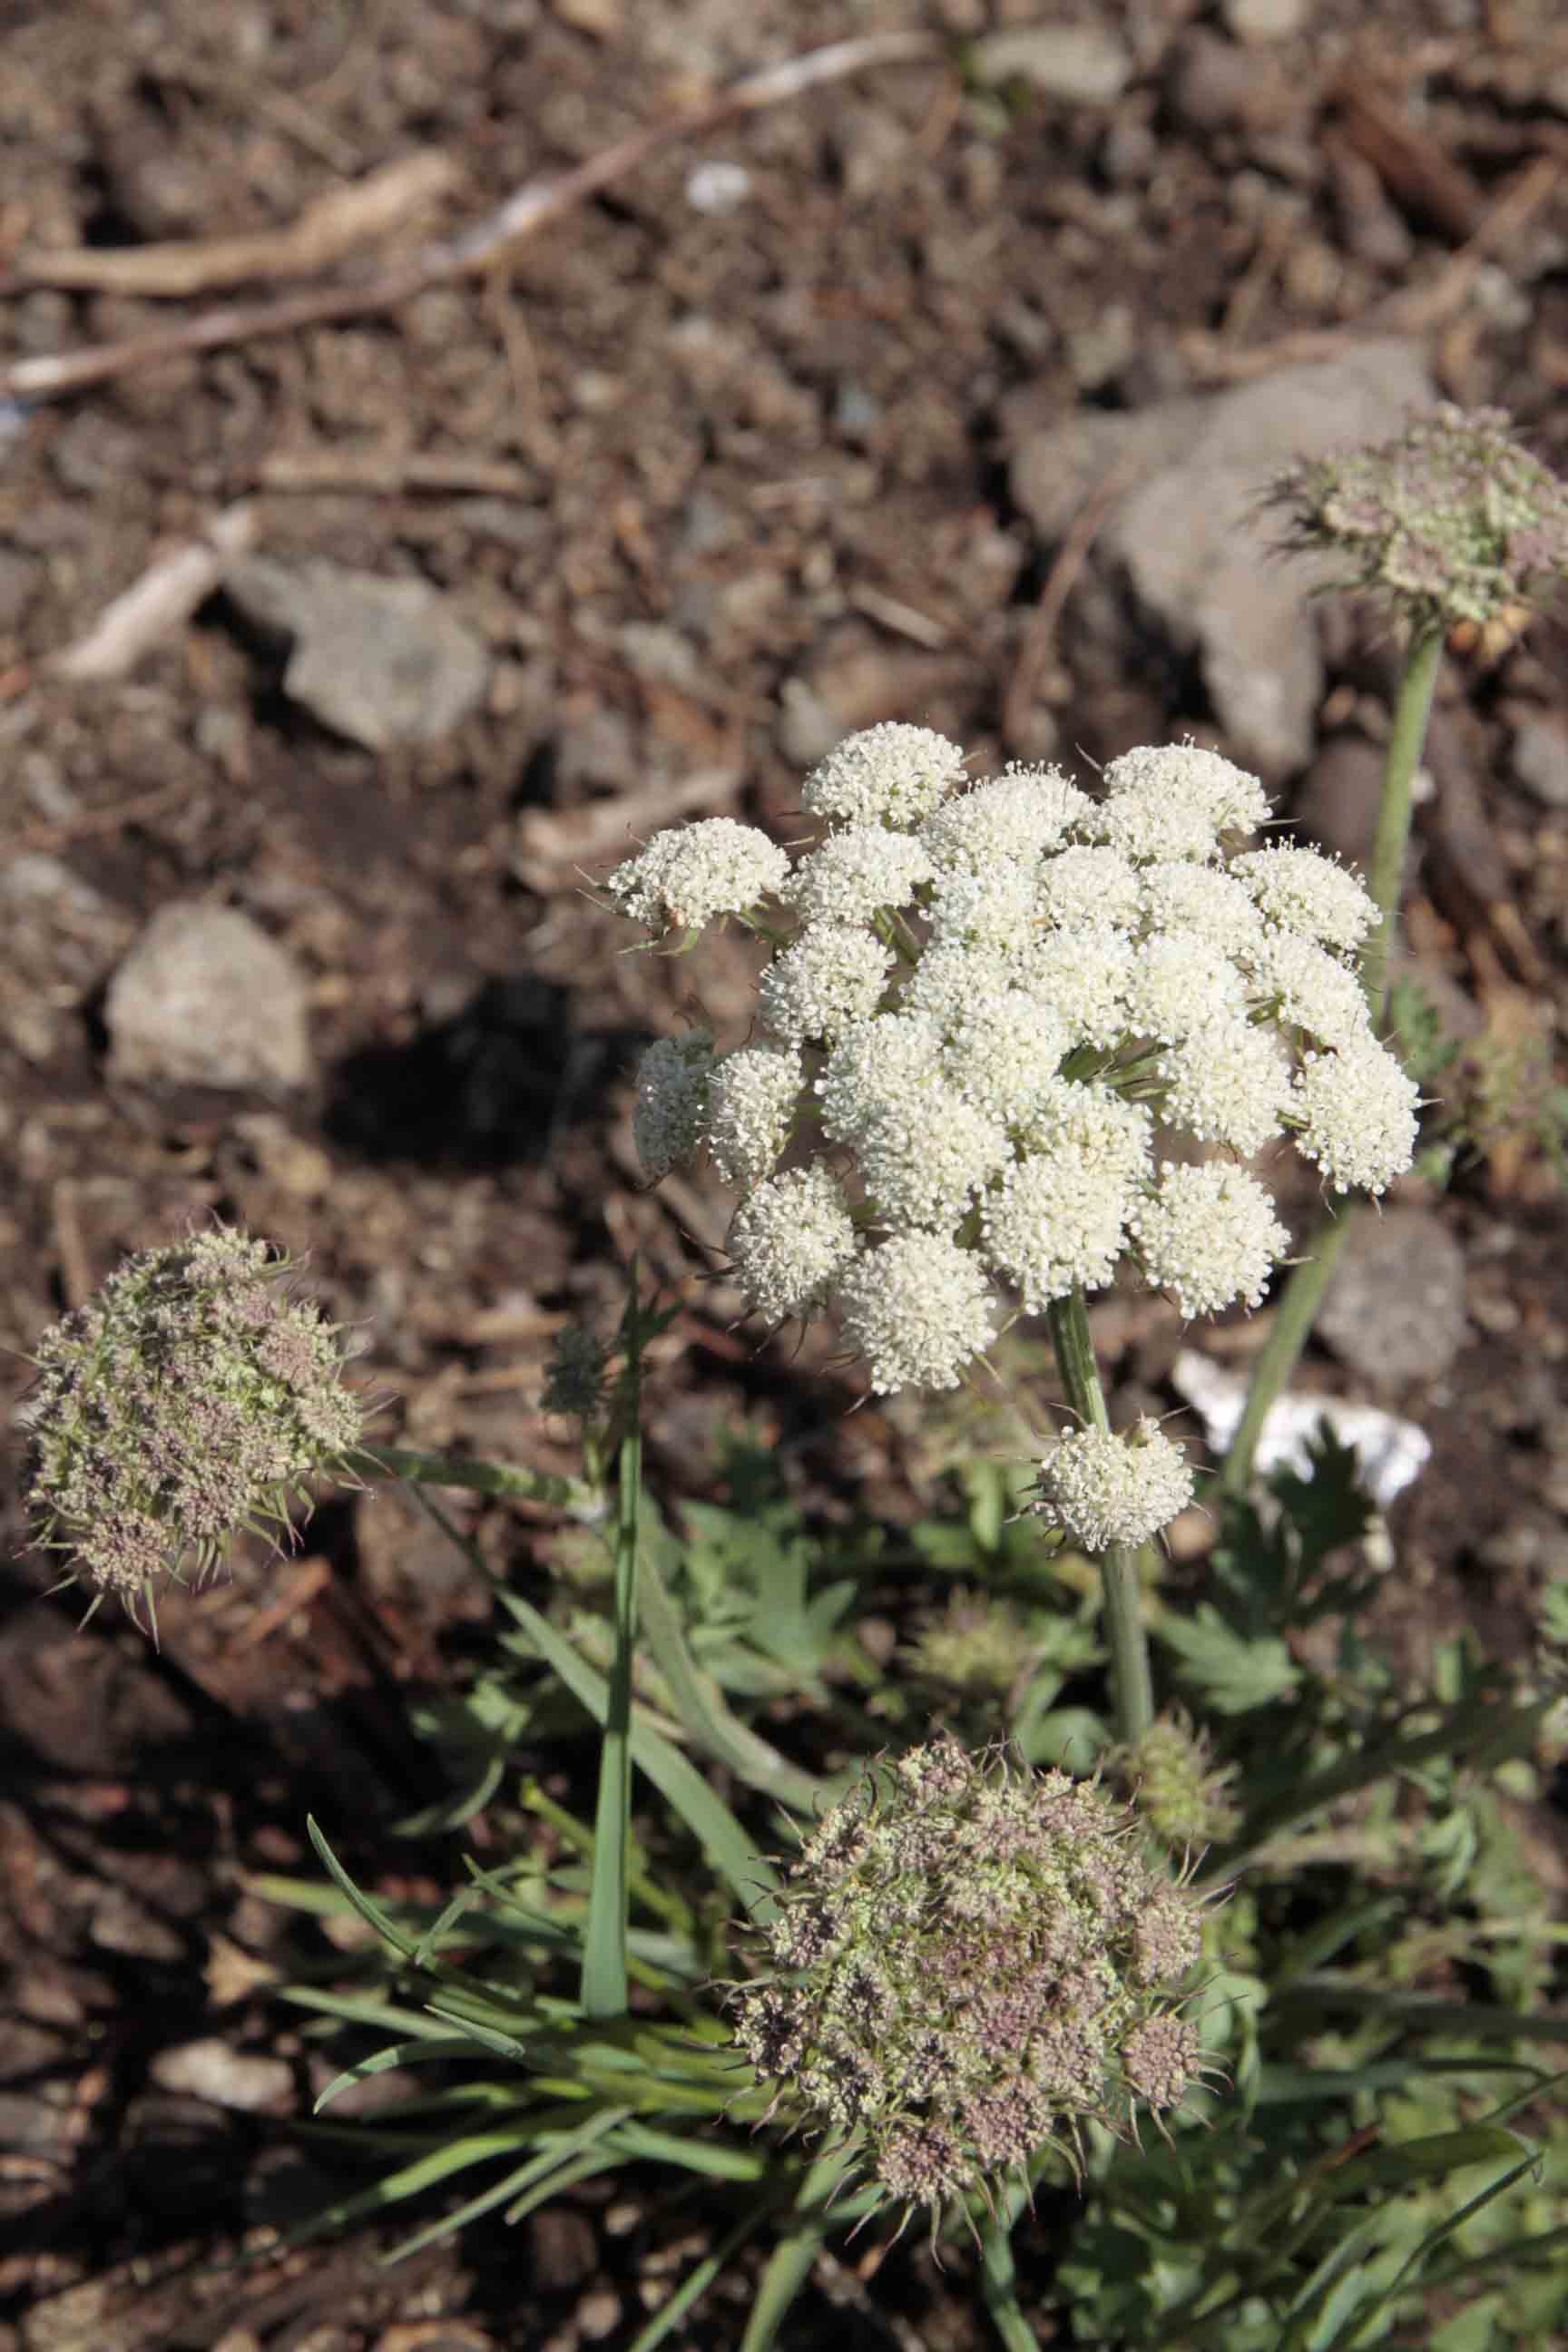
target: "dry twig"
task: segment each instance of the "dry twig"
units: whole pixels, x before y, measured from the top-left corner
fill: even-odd
[[[498,497],[529,498],[538,494],[538,478],[524,467],[500,461],[471,458],[437,452],[319,447],[278,451],[260,461],[255,478],[258,488],[278,491],[313,491],[324,488],[386,495],[429,491],[486,494]]]
[[[429,247],[405,267],[357,283],[320,288],[268,302],[233,305],[208,311],[181,325],[79,351],[26,358],[0,370],[0,397],[28,403],[47,400],[176,356],[401,306],[428,288],[483,273],[516,245],[668,148],[868,68],[941,56],[941,37],[913,30],[874,34],[830,45],[742,79],[708,103],[638,131],[563,172],[525,184],[488,216],[454,238]]]
[[[188,541],[158,557],[129,589],[112,601],[86,635],[53,657],[48,667],[71,681],[99,680],[125,674],[156,642],[184,622],[224,579],[232,562],[249,550],[255,536],[255,509],[241,502],[220,512],[201,538]]]
[[[426,150],[399,160],[315,201],[285,228],[219,239],[181,240],[125,247],[81,247],[26,250],[14,264],[16,277],[29,285],[110,290],[130,296],[181,297],[255,278],[310,276],[333,263],[355,246],[400,226],[451,188],[458,174],[449,157]]]

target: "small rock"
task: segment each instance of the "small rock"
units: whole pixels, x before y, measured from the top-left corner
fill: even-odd
[[[281,2059],[246,2055],[231,2049],[219,2038],[208,2037],[163,2050],[153,2058],[150,2070],[153,2080],[163,2090],[195,2096],[223,2107],[249,2113],[277,2108],[291,2100],[293,2082],[290,2067]]]
[[[923,725],[936,723],[928,716],[934,699],[952,687],[958,670],[952,656],[895,651],[850,629],[826,638],[802,673],[785,680],[781,689],[778,741],[784,757],[794,765],[811,768],[851,731],[912,712]]]
[[[1016,79],[1053,98],[1081,104],[1107,104],[1120,96],[1132,78],[1133,65],[1130,53],[1115,37],[1092,26],[1040,25],[995,33],[977,42],[972,53],[972,68],[978,80],[991,86]]]
[[[1438,1381],[1450,1370],[1468,1337],[1464,1255],[1443,1223],[1426,1210],[1395,1209],[1362,1221],[1351,1235],[1327,1292],[1317,1328],[1344,1361],[1365,1379],[1382,1385]]]
[[[1256,55],[1201,26],[1194,28],[1174,48],[1166,82],[1171,112],[1184,128],[1201,134],[1237,129],[1254,138],[1280,129],[1301,112],[1303,99],[1300,87],[1293,87],[1279,58]]]
[[[174,1963],[184,1957],[184,1939],[177,1929],[122,1887],[111,1885],[104,1888],[94,1907],[89,1927],[92,1942],[100,1949],[141,1959]]]
[[[255,626],[292,643],[282,682],[286,692],[331,730],[374,751],[399,743],[434,741],[453,730],[479,705],[487,688],[489,664],[487,647],[427,583],[411,578],[384,579],[319,561],[295,567],[258,556],[232,568],[225,584],[228,598]]]
[[[1418,346],[1388,338],[1353,346],[1330,363],[1292,367],[1204,401],[1188,395],[1129,416],[1088,415],[1019,436],[1011,468],[1014,496],[1045,539],[1056,539],[1112,464],[1124,466],[1133,480],[1100,535],[1094,561],[1124,580],[1174,646],[1197,654],[1227,751],[1269,777],[1301,768],[1313,749],[1323,678],[1311,593],[1324,577],[1321,562],[1278,561],[1279,519],[1258,511],[1259,494],[1290,461],[1386,435],[1388,418],[1428,404],[1432,394]]]
[[[697,165],[688,175],[685,192],[688,203],[693,210],[707,216],[723,216],[737,210],[748,200],[752,186],[751,176],[744,166],[731,161],[714,159]]]
[[[1540,802],[1552,808],[1568,808],[1568,730],[1555,714],[1531,704],[1511,704],[1504,714],[1511,727],[1511,767],[1517,781]]]
[[[1223,15],[1228,29],[1239,42],[1264,42],[1288,39],[1300,30],[1307,13],[1307,0],[1224,0]]]
[[[610,2287],[591,2290],[581,2301],[575,2314],[578,2327],[583,2337],[589,2342],[599,2342],[611,2335],[620,2323],[622,2313],[621,2297]]]
[[[578,2288],[593,2276],[598,2257],[595,2233],[586,2215],[568,2205],[557,2204],[542,2209],[528,2217],[526,2227],[530,2257],[529,2274],[531,2286],[541,2294],[560,2293]]]
[[[308,1083],[313,1067],[308,1034],[305,983],[290,955],[240,911],[197,900],[166,906],[153,919],[110,982],[105,1009],[112,1071],[121,1078],[193,1084],[229,1089],[297,1087]]]

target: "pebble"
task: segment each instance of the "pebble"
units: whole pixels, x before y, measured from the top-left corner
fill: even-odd
[[[241,911],[205,901],[171,903],[155,915],[110,979],[105,1007],[111,1068],[116,1078],[199,1085],[226,1089],[290,1089],[306,1085],[312,1074],[305,982],[292,957]]]
[[[1568,808],[1568,730],[1555,714],[1528,703],[1511,704],[1504,714],[1511,727],[1511,769],[1516,779],[1537,801],[1552,808]]]
[[[1237,40],[1247,42],[1281,41],[1291,37],[1301,29],[1308,14],[1308,0],[1224,0],[1222,14],[1228,29]]]
[[[977,41],[972,53],[972,70],[982,83],[994,85],[1016,79],[1053,98],[1081,104],[1107,104],[1120,96],[1132,79],[1133,60],[1124,45],[1109,33],[1090,26],[1040,25],[994,33]]]
[[[297,566],[258,556],[233,567],[225,583],[227,599],[257,627],[290,644],[283,678],[284,692],[335,732],[373,750],[434,741],[449,733],[479,707],[488,688],[489,650],[438,592],[423,580],[360,573],[321,560]]]
[[[1396,1208],[1361,1221],[1351,1234],[1328,1289],[1318,1325],[1319,1333],[1348,1365],[1368,1381],[1383,1385],[1437,1382],[1451,1369],[1468,1336],[1464,1254],[1444,1223],[1425,1210]]]
[[[162,2089],[199,2097],[221,2107],[246,2112],[260,2112],[288,2104],[292,2098],[293,2080],[289,2065],[281,2059],[240,2053],[216,2037],[206,2037],[162,2050],[153,2059],[149,2072]]]
[[[1385,435],[1388,417],[1428,404],[1431,392],[1421,351],[1414,342],[1387,338],[1355,344],[1330,362],[1278,369],[1265,379],[1202,399],[1184,395],[1125,417],[1090,412],[1019,436],[1010,470],[1014,496],[1044,541],[1058,541],[1112,464],[1124,463],[1132,482],[1101,531],[1094,560],[1114,579],[1119,573],[1174,647],[1196,655],[1227,752],[1268,777],[1301,770],[1315,748],[1323,679],[1312,591],[1322,576],[1321,564],[1278,561],[1279,518],[1258,513],[1258,493],[1291,461]]]

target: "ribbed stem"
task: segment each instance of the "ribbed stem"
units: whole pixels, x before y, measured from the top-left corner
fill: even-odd
[[[1444,640],[1441,627],[1432,626],[1413,642],[1398,691],[1381,789],[1378,818],[1368,879],[1369,892],[1380,911],[1380,925],[1366,947],[1363,961],[1363,981],[1375,1027],[1382,1031],[1387,1013],[1389,971],[1412,819],[1414,782],[1426,737]]]
[[[1148,1643],[1141,1612],[1141,1548],[1114,1544],[1099,1556],[1106,1638],[1110,1655],[1118,1738],[1130,1746],[1140,1740],[1152,1720],[1153,1704]],[[1108,1434],[1110,1424],[1081,1289],[1076,1287],[1069,1297],[1051,1303],[1047,1318],[1068,1402],[1084,1423]]]

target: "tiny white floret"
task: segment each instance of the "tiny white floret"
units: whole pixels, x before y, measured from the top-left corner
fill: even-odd
[[[1252,1308],[1261,1302],[1270,1274],[1289,1244],[1289,1234],[1276,1216],[1273,1198],[1249,1172],[1220,1160],[1195,1165],[1163,1163],[1155,1190],[1138,1202],[1130,1223],[1149,1282],[1170,1292],[1184,1318],[1213,1313],[1240,1299]]]
[[[868,1018],[877,1007],[893,961],[891,953],[871,931],[838,924],[810,925],[768,966],[758,985],[758,1009],[761,1024],[775,1036],[787,1044],[833,1040],[855,1023]]]
[[[1409,1167],[1415,1148],[1419,1092],[1393,1055],[1370,1035],[1336,1051],[1308,1054],[1296,1078],[1292,1108],[1300,1151],[1319,1165],[1333,1190],[1363,1189],[1377,1195]]]
[[[1323,855],[1311,849],[1279,844],[1233,858],[1227,870],[1246,886],[1265,919],[1326,947],[1347,952],[1356,950],[1379,921],[1378,909],[1358,877]]]

